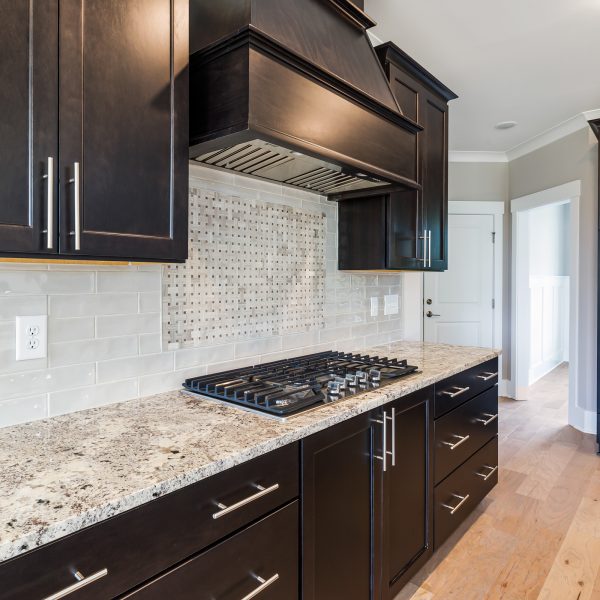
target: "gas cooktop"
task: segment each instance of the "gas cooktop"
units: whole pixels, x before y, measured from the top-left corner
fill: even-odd
[[[390,359],[383,357],[328,351],[199,377],[186,379],[183,386],[187,391],[281,419],[292,416],[310,409],[382,387],[405,375],[415,372],[419,367],[408,365],[406,360]]]

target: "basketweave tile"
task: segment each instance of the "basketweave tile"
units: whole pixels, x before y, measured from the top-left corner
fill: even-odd
[[[326,218],[325,214],[294,207],[192,188],[190,192],[190,212],[189,259],[185,264],[165,266],[163,282],[163,317],[164,337],[169,348],[191,346],[234,339],[248,339],[299,332],[323,327],[325,314],[325,272]]]

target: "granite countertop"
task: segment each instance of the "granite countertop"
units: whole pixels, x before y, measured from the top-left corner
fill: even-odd
[[[326,406],[291,419],[284,423],[177,391],[111,405],[36,422],[0,429],[0,561],[6,560],[212,475],[379,406],[499,355],[495,350],[410,342],[402,342],[357,351],[408,359],[409,363],[419,365],[420,371],[382,388]]]

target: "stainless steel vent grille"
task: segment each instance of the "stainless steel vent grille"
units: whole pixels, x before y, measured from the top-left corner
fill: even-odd
[[[388,183],[366,175],[360,176],[343,171],[340,167],[261,140],[254,140],[249,142],[207,153],[194,159],[200,163],[266,179],[309,190],[325,195],[377,187]]]

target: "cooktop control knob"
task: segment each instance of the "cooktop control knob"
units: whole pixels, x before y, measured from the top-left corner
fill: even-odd
[[[348,386],[352,388],[356,387],[358,383],[358,380],[356,375],[352,374],[347,374],[345,378]]]
[[[366,384],[368,381],[368,374],[364,371],[360,370],[356,372],[356,377],[358,381],[359,384]]]
[[[328,383],[328,393],[331,397],[332,396],[336,397],[340,395],[340,383],[336,381],[331,381],[329,382]]]
[[[373,383],[379,383],[381,380],[381,372],[377,369],[370,369],[369,373],[370,379]]]

